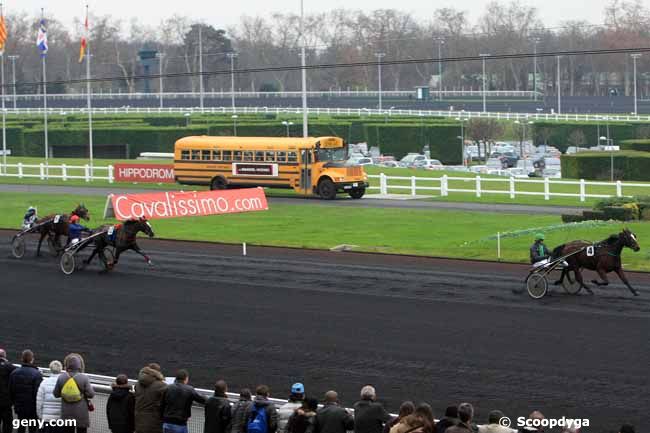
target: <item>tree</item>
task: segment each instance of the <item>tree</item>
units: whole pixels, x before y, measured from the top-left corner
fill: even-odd
[[[587,142],[586,137],[582,129],[575,129],[570,133],[568,138],[568,142],[571,146],[580,147],[584,146]]]
[[[490,152],[491,146],[497,138],[503,135],[505,129],[502,123],[493,119],[484,119],[476,118],[469,121],[467,129],[467,136],[478,146],[479,152],[479,160],[481,156],[481,144],[483,144],[483,155],[486,161]]]

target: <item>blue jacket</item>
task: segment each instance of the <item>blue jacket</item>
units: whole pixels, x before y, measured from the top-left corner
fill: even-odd
[[[70,239],[74,239],[82,237],[81,236],[82,232],[89,231],[89,229],[82,225],[77,223],[72,223],[74,224],[69,224],[68,229],[68,236]]]
[[[14,370],[10,375],[9,385],[11,398],[15,411],[19,418],[26,419],[33,419],[37,418],[36,402],[38,389],[43,378],[40,372],[36,366],[29,364],[22,364],[22,366]]]

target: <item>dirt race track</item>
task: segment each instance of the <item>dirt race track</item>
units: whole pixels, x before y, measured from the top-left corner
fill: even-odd
[[[589,418],[594,432],[615,431],[623,421],[646,426],[650,399],[650,274],[630,273],[630,279],[643,295],[636,299],[618,282],[591,295],[568,296],[558,290],[540,302],[510,291],[521,286],[527,266],[436,259],[251,247],[246,258],[241,256],[241,247],[162,241],[141,241],[156,265],[149,269],[139,256],[128,252],[113,273],[100,275],[98,264],[66,277],[53,257],[35,258],[32,243],[22,261],[10,257],[10,232],[0,232],[0,266],[2,289],[0,345],[15,359],[22,348],[33,348],[40,366],[73,350],[85,354],[89,371],[110,375],[124,372],[133,377],[144,363],[158,361],[169,376],[178,367],[189,368],[193,384],[209,388],[216,378],[225,377],[233,391],[260,383],[270,384],[275,396],[285,397],[291,383],[304,380],[308,394],[319,396],[331,387],[339,391],[345,404],[352,404],[362,384],[373,383],[382,399],[393,412],[404,398],[429,401],[438,417],[448,404],[469,401],[477,407],[477,421],[485,422],[488,410],[499,408],[514,419],[538,408],[549,417]]]

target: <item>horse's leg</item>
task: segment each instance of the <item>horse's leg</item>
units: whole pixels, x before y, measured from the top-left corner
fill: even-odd
[[[47,235],[47,231],[41,231],[39,240],[36,253],[36,256],[40,256],[40,252],[42,243],[44,239]]]
[[[563,267],[560,278],[553,283],[555,285],[561,285],[567,275],[568,269],[565,267]]]
[[[576,267],[575,271],[576,281],[578,281],[583,288],[591,295],[593,295],[593,291],[584,283],[584,281],[580,268]]]
[[[133,250],[142,256],[144,256],[143,257],[147,263],[147,264],[151,265],[152,263],[151,259],[146,255],[142,249],[141,249],[137,244],[133,246]]]
[[[596,280],[592,280],[592,284],[593,283],[600,286],[607,286],[609,283],[606,273],[604,268],[600,267],[597,267],[596,271],[601,279],[603,281],[601,282],[600,282]]]
[[[619,268],[615,270],[615,271],[621,280],[633,294],[635,296],[639,296],[639,292],[632,287],[629,282],[621,266]]]
[[[95,247],[89,257],[85,260],[84,261],[85,264],[90,264],[90,263],[94,257],[98,252],[98,246],[95,246]]]

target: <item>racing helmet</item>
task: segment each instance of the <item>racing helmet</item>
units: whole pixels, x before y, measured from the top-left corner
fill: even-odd
[[[537,233],[535,236],[535,240],[544,240],[545,238],[544,234],[542,233]]]
[[[70,223],[78,223],[80,219],[78,215],[73,214],[70,218]]]
[[[31,214],[35,214],[36,212],[36,208],[32,206],[30,206],[29,208],[28,206],[27,213]]]

